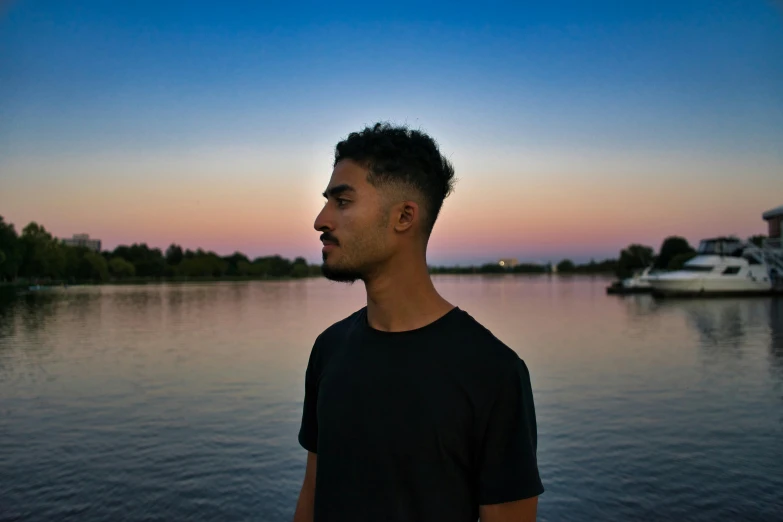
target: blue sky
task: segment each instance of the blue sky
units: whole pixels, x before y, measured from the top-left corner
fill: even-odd
[[[774,1],[589,2],[481,3],[458,7],[449,2],[376,4],[265,2],[65,2],[16,0],[0,17],[0,210],[14,223],[37,219],[63,235],[90,229],[110,243],[177,240],[178,227],[155,236],[148,226],[112,228],[98,213],[74,212],[81,200],[74,194],[59,206],[35,197],[34,186],[101,186],[104,198],[165,220],[165,198],[147,197],[147,206],[121,198],[145,199],[135,184],[161,183],[164,192],[200,179],[198,201],[210,198],[208,180],[257,189],[261,207],[268,192],[296,194],[303,185],[316,196],[315,203],[289,205],[289,212],[317,212],[317,196],[328,178],[331,148],[350,131],[383,118],[431,131],[454,162],[466,192],[480,189],[484,214],[511,192],[568,193],[570,180],[605,186],[610,200],[632,197],[634,184],[665,183],[673,195],[700,180],[715,185],[704,194],[720,204],[697,206],[702,226],[683,229],[697,240],[713,221],[729,227],[725,211],[741,209],[739,233],[759,227],[759,212],[783,202],[783,33],[783,7]],[[311,247],[307,216],[283,234],[300,238],[288,243],[262,225],[242,224],[248,235],[232,236],[237,248],[262,253],[268,247],[291,255]],[[517,242],[514,251],[492,251],[493,256],[545,257],[569,253],[568,246],[543,245],[510,231],[488,246]],[[572,247],[574,257],[613,255],[633,234],[614,231]],[[433,246],[433,255],[446,262],[479,261],[480,254],[447,242]],[[637,238],[655,244],[668,232],[653,229],[650,209]],[[466,212],[444,213],[446,235],[460,231]],[[232,249],[216,236],[188,234],[188,239],[216,249]],[[739,205],[728,196],[750,183],[755,187]],[[531,220],[508,200],[507,219]],[[573,221],[595,207],[577,202]],[[455,209],[472,205],[466,194],[454,200]],[[575,202],[563,195],[552,204],[573,207]],[[562,224],[552,217],[550,234],[559,235]],[[245,219],[264,217],[248,208]],[[624,220],[621,211],[605,219]],[[649,197],[666,197],[661,189]]]

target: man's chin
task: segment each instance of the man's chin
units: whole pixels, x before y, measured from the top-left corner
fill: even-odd
[[[340,282],[352,283],[362,278],[359,272],[352,270],[329,266],[325,261],[321,267],[322,275],[331,281]]]

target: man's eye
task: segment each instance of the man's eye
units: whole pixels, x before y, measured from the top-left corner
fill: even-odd
[[[349,201],[345,199],[341,198],[337,198],[336,200],[337,204],[338,207],[342,207],[346,205]]]

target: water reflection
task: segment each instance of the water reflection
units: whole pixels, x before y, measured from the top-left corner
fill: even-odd
[[[0,380],[7,382],[14,382],[22,379],[31,380],[42,374],[47,375],[41,362],[50,352],[48,345],[42,341],[46,326],[51,323],[55,316],[56,299],[51,296],[26,295],[4,292],[0,302]],[[34,342],[19,342],[21,338],[29,339]]]
[[[775,299],[771,301],[769,309],[770,331],[770,366],[781,382],[781,387],[783,387],[783,299]]]
[[[689,322],[699,335],[701,346],[711,349],[725,349],[725,354],[739,356],[746,333],[746,329],[751,326],[751,318],[756,316],[749,313],[749,307],[744,303],[733,301],[714,302],[702,301],[690,302],[681,305],[687,316]]]
[[[304,453],[296,440],[301,411],[304,370],[313,340],[326,326],[363,306],[363,288],[311,281],[85,287],[0,297],[0,469],[18,470],[16,477],[0,474],[0,514],[8,502],[31,515],[24,520],[57,520],[84,506],[90,509],[80,520],[290,520],[304,467]],[[783,397],[783,299],[657,300],[649,296],[606,297],[604,280],[584,278],[443,276],[436,278],[436,287],[519,351],[531,366],[540,422],[540,457],[548,489],[540,507],[541,521],[636,520],[660,510],[660,519],[704,521],[727,518],[739,511],[766,517],[783,487],[783,475],[771,465],[779,452],[780,402]]]
[[[14,312],[15,303],[17,300],[17,293],[13,288],[7,287],[0,287],[0,346],[2,346],[1,341],[4,337],[9,337],[13,335],[14,329],[14,324],[12,320]]]
[[[783,298],[731,298],[709,299],[656,299],[648,295],[637,295],[623,298],[623,303],[628,314],[629,323],[643,322],[648,325],[657,318],[664,321],[667,316],[675,315],[684,318],[689,329],[697,335],[698,343],[703,353],[708,356],[708,360],[737,359],[753,354],[754,347],[768,346],[768,353],[769,364],[774,374],[783,382]]]

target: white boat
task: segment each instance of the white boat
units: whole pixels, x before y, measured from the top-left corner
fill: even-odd
[[[666,273],[648,277],[653,293],[661,296],[760,295],[783,293],[783,250],[780,237],[780,223],[783,218],[783,205],[764,214],[764,219],[770,222],[770,235],[760,247],[748,241],[743,241],[736,238],[714,238],[701,240],[696,256],[687,262],[682,269]]]

